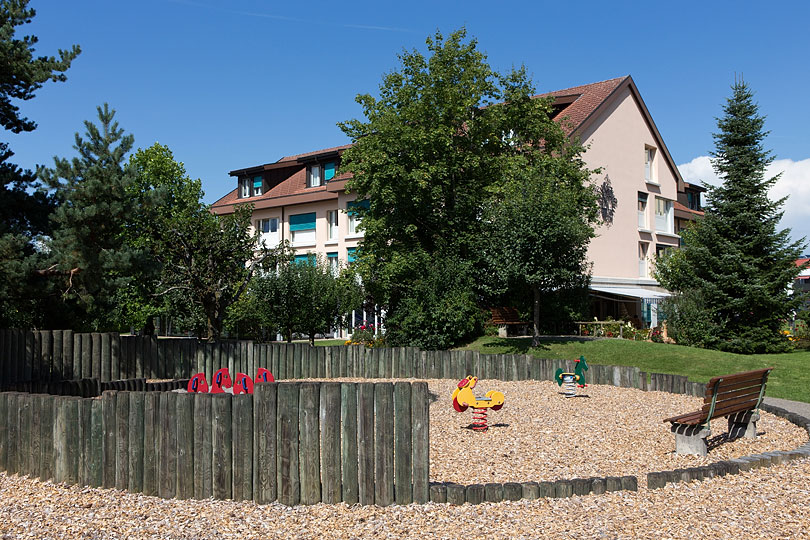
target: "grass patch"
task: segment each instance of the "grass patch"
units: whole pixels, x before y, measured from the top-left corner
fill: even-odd
[[[564,338],[545,341],[538,347],[531,348],[531,338],[500,338],[492,336],[484,336],[459,349],[491,354],[529,354],[542,358],[577,358],[583,354],[590,364],[637,366],[643,371],[684,375],[697,382],[705,382],[715,376],[769,367],[775,367],[769,378],[766,396],[810,402],[810,351],[805,350],[781,354],[755,355],[743,355],[668,344],[614,339],[583,341],[576,338]]]

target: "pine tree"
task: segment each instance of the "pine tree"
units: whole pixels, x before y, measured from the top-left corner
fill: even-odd
[[[691,344],[741,353],[758,353],[785,350],[789,344],[779,332],[782,323],[801,302],[792,295],[790,286],[800,270],[794,265],[804,246],[804,239],[790,242],[790,229],[777,230],[785,199],[770,200],[767,193],[780,176],[766,178],[765,171],[774,158],[762,145],[767,133],[750,89],[741,79],[732,86],[732,94],[723,109],[724,115],[717,120],[718,132],[714,134],[715,151],[711,153],[713,167],[724,183],[718,187],[708,186],[705,216],[684,232],[684,247],[657,263],[657,275],[663,286],[680,294],[669,304],[677,340],[679,333]]]
[[[50,232],[48,216],[53,209],[54,199],[38,189],[37,177],[29,170],[22,169],[10,161],[13,153],[8,144],[0,140],[0,327],[14,326],[23,327],[41,324],[40,309],[43,299],[43,288],[32,273],[37,264],[36,237]],[[17,28],[32,21],[36,11],[27,7],[28,0],[0,0],[0,106],[0,124],[5,130],[17,133],[34,131],[36,123],[20,114],[20,109],[12,100],[26,101],[35,97],[35,93],[46,81],[66,81],[65,72],[81,50],[75,45],[68,51],[59,50],[59,58],[42,56],[34,58],[34,47],[38,40],[36,36],[26,36],[19,38],[15,35]]]
[[[116,290],[132,275],[132,268],[143,262],[143,252],[124,243],[124,224],[128,222],[132,207],[128,188],[133,181],[133,176],[125,161],[126,154],[131,150],[134,140],[133,135],[126,135],[114,119],[115,112],[106,104],[98,109],[99,126],[85,120],[86,139],[76,133],[74,147],[80,156],[70,160],[55,157],[55,167],[51,169],[41,168],[38,174],[53,191],[59,204],[52,216],[55,228],[52,240],[48,245],[51,258],[49,267],[40,270],[40,274],[56,278],[61,282],[65,300],[85,311],[85,326],[98,329],[118,327],[109,318]]]

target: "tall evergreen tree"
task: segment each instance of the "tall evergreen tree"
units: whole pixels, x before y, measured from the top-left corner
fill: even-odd
[[[133,267],[143,263],[142,251],[124,242],[124,224],[128,222],[132,209],[129,187],[133,180],[133,176],[125,161],[126,154],[131,150],[134,140],[133,135],[126,135],[114,119],[115,112],[106,104],[98,109],[99,126],[85,120],[86,139],[76,133],[74,147],[80,156],[72,159],[56,158],[54,169],[40,168],[39,175],[52,190],[59,204],[52,217],[55,227],[52,239],[48,246],[51,266],[41,269],[40,274],[53,277],[62,283],[63,295],[67,303],[74,303],[85,312],[84,325],[93,328],[117,328],[118,322],[110,320],[116,290],[132,276]]]
[[[777,230],[785,199],[770,200],[767,193],[780,176],[765,178],[766,168],[774,159],[770,151],[764,148],[763,142],[768,133],[748,85],[740,79],[732,87],[732,94],[723,109],[724,115],[717,120],[718,132],[714,134],[715,148],[711,155],[713,167],[722,180],[720,187],[708,186],[706,214],[684,233],[684,247],[657,262],[657,277],[664,287],[680,294],[668,303],[675,336],[688,344],[742,353],[758,353],[785,350],[789,344],[779,332],[782,323],[799,304],[800,300],[791,294],[791,285],[800,270],[794,265],[804,246],[804,239],[791,242],[789,229]]]
[[[50,233],[48,216],[53,209],[53,199],[37,188],[36,176],[30,171],[19,167],[10,161],[13,153],[7,142],[0,141],[0,327],[15,326],[23,327],[42,324],[41,313],[44,301],[43,284],[38,282],[33,272],[38,263],[35,237]],[[36,11],[27,7],[28,0],[2,0],[0,4],[0,109],[0,124],[5,130],[17,133],[33,131],[36,127],[35,122],[21,115],[19,107],[13,100],[25,101],[34,98],[37,90],[47,81],[66,81],[65,73],[81,50],[75,45],[68,51],[59,50],[59,58],[51,56],[34,57],[37,36],[16,37],[17,28],[32,21]]]

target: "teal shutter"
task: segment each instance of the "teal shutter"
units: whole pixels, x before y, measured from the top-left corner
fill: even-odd
[[[262,177],[260,176],[256,176],[258,177],[254,177],[253,182],[253,187],[256,188],[261,188],[262,186]]]
[[[290,231],[297,231],[315,229],[316,227],[316,212],[311,212],[313,213],[299,214],[290,216]]]
[[[364,199],[360,201],[352,201],[347,204],[347,212],[350,216],[356,214],[355,208],[362,208],[366,210],[370,209],[370,202],[368,199]]]
[[[315,254],[306,254],[302,255],[295,255],[294,260],[295,264],[307,264],[314,265],[315,258]]]
[[[338,257],[338,253],[336,252],[331,252],[327,253],[327,258],[330,259],[337,259]]]
[[[355,261],[356,257],[356,248],[347,248],[347,259],[349,263],[351,263]]]
[[[335,177],[335,162],[331,162],[324,165],[324,181],[328,181]]]

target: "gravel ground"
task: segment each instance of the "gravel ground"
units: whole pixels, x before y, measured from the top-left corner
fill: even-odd
[[[502,410],[489,412],[489,432],[478,433],[466,428],[472,420],[472,409],[458,414],[452,407],[450,397],[457,384],[447,380],[428,380],[429,389],[438,398],[430,407],[431,480],[466,484],[492,482],[552,481],[565,478],[637,475],[641,484],[646,484],[646,472],[701,466],[714,462],[768,451],[791,450],[807,442],[807,432],[784,419],[763,412],[757,425],[758,439],[721,440],[728,423],[724,420],[715,421],[711,426],[716,444],[706,457],[676,455],[674,436],[664,418],[697,410],[702,406],[702,398],[601,385],[591,385],[579,391],[579,398],[564,398],[557,383],[547,381],[508,382],[482,379],[476,387],[476,395],[483,395],[489,390],[501,390],[506,396]]]
[[[573,538],[584,539],[623,538],[676,539],[707,538],[735,539],[764,538],[810,538],[810,459],[699,482],[672,484],[655,491],[642,488],[637,492],[619,492],[579,497],[457,506],[438,504],[395,506],[385,508],[321,504],[308,507],[289,507],[227,501],[188,501],[166,500],[113,490],[82,489],[0,474],[0,538],[5,539],[181,539],[252,539],[257,538],[342,539],[387,538],[424,539],[487,538],[500,539]]]
[[[455,413],[449,400],[455,382],[436,379],[428,383],[437,400],[431,404],[431,475],[433,481],[498,482],[632,474],[639,476],[640,490],[579,497],[455,506],[436,504],[382,507],[323,505],[290,508],[275,504],[259,506],[249,502],[167,500],[119,491],[66,486],[0,473],[0,539],[185,538],[345,538],[466,538],[656,538],[810,538],[810,459],[699,482],[671,484],[654,492],[645,488],[646,472],[692,466],[764,451],[793,449],[807,441],[806,432],[777,417],[763,413],[757,440],[726,441],[712,449],[706,458],[673,455],[674,439],[662,418],[699,408],[700,398],[593,385],[579,392],[590,397],[563,398],[554,382],[480,381],[476,394],[499,389],[506,397],[504,409],[490,414],[490,432],[477,434],[467,429],[472,412]],[[718,434],[726,429],[718,422],[713,429]]]

